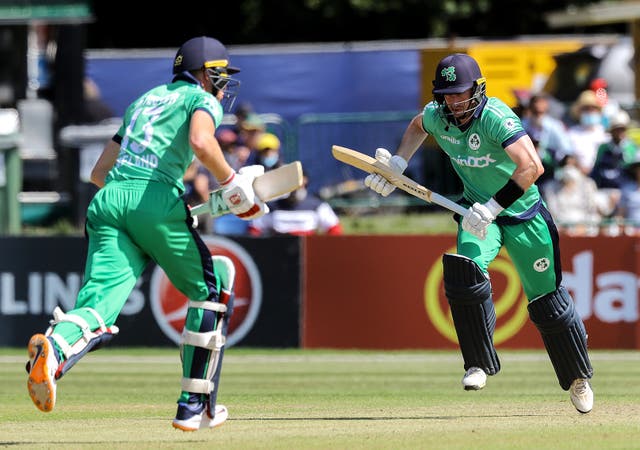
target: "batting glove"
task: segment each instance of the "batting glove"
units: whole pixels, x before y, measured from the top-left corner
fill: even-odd
[[[377,147],[375,155],[377,160],[387,165],[395,172],[402,175],[408,164],[407,161],[399,155],[395,155],[391,156],[390,152],[386,149]],[[395,190],[395,186],[382,176],[378,174],[370,174],[365,178],[364,185],[385,197]]]
[[[251,220],[260,217],[269,212],[269,208],[255,193],[253,189],[253,182],[257,176],[264,174],[264,166],[260,165],[244,166],[238,172],[233,174],[221,184],[224,189],[222,196],[223,200],[233,214],[245,220]]]
[[[486,239],[487,227],[494,221],[497,216],[504,208],[497,203],[492,197],[489,201],[483,204],[475,203],[469,208],[462,221],[462,228],[482,240]]]

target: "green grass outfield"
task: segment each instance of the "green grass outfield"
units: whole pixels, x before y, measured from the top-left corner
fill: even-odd
[[[640,351],[591,351],[594,368],[595,409],[583,416],[572,407],[567,393],[560,388],[544,351],[500,351],[503,372],[489,379],[485,390],[468,393],[461,388],[462,364],[458,352],[432,351],[334,351],[229,349],[226,353],[219,402],[228,406],[231,418],[220,428],[186,433],[171,428],[180,377],[178,349],[104,349],[90,354],[58,383],[58,402],[53,413],[41,413],[32,404],[26,391],[25,349],[0,349],[0,448],[120,449],[211,448],[230,449],[625,449],[640,448]]]

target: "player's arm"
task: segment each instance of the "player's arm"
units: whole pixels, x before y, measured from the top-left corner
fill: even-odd
[[[502,211],[510,206],[523,195],[526,190],[540,177],[544,171],[542,163],[532,142],[528,135],[524,135],[504,149],[517,166],[508,181],[484,204],[474,203],[463,217],[462,228],[483,240],[486,235],[486,230],[488,226]]]
[[[423,114],[420,113],[413,118],[407,127],[403,135],[400,143],[395,154],[401,157],[406,161],[409,161],[427,138],[428,134],[424,129],[422,124]]]
[[[514,182],[521,188],[523,193],[543,174],[544,170],[542,163],[533,143],[528,135],[525,135],[504,149],[517,166],[510,179]]]
[[[120,144],[111,139],[105,146],[91,173],[90,181],[101,189],[104,186],[106,178],[110,170],[112,169],[116,162],[120,151]]]
[[[215,127],[212,117],[205,110],[196,110],[191,118],[189,138],[191,147],[194,153],[204,166],[212,173],[224,190],[222,197],[232,213],[245,220],[255,219],[269,212],[269,207],[254,193],[253,182],[256,177],[264,173],[264,166],[253,166],[245,167],[236,173],[227,162],[215,136]]]
[[[391,156],[390,152],[383,148],[377,148],[375,158],[390,166],[393,171],[401,175],[408,165],[408,162],[422,144],[428,135],[422,125],[422,120],[423,114],[421,113],[413,118],[406,128],[395,155]],[[386,180],[382,175],[376,174],[370,174],[365,179],[365,185],[385,197],[389,195],[395,189],[394,185]]]
[[[191,147],[195,155],[213,176],[221,183],[228,179],[234,172],[225,159],[219,144],[215,136],[215,126],[213,120],[209,114],[202,110],[198,110],[191,116],[190,131],[189,138]]]

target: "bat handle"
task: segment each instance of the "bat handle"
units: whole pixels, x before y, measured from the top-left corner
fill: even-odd
[[[431,197],[432,202],[461,215],[462,216],[466,215],[467,209],[457,203],[452,201],[445,197],[437,193],[432,192]]]
[[[210,208],[208,202],[206,202],[190,208],[190,213],[192,217],[194,217],[198,215],[210,212]]]

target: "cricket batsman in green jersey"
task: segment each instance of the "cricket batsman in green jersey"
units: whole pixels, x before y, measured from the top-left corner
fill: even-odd
[[[457,253],[443,255],[443,274],[445,289],[464,362],[465,373],[461,382],[465,390],[478,390],[484,387],[488,376],[499,373],[500,363],[493,342],[496,319],[488,268],[504,245],[517,269],[528,302],[529,316],[539,331],[561,387],[570,392],[570,399],[578,412],[587,413],[593,408],[593,392],[590,385],[593,369],[588,355],[586,330],[569,293],[562,285],[558,232],[535,183],[543,172],[542,164],[531,140],[522,127],[519,117],[500,99],[486,96],[486,82],[476,61],[466,54],[458,53],[443,58],[437,66],[433,86],[434,99],[408,125],[395,155],[384,149],[376,149],[376,158],[387,163],[398,173],[404,172],[410,159],[430,134],[449,158],[464,187],[460,203],[469,208],[463,217],[458,216]],[[386,197],[395,187],[379,174],[370,174],[365,181],[366,186]]]
[[[88,241],[88,251],[83,284],[77,296],[75,307],[65,313],[58,307],[54,310],[51,325],[44,334],[34,334],[28,345],[29,361],[27,365],[29,395],[38,409],[47,412],[54,408],[56,400],[56,382],[88,352],[110,340],[118,331],[115,322],[137,281],[152,260],[162,268],[175,287],[190,299],[180,349],[183,373],[176,417],[172,423],[175,428],[190,431],[218,426],[227,419],[227,408],[216,402],[228,322],[233,309],[234,266],[229,258],[211,255],[206,245],[193,227],[193,219],[183,198],[184,188],[182,179],[187,168],[195,156],[214,175],[224,189],[223,199],[233,214],[249,221],[270,211],[255,194],[252,185],[254,178],[264,172],[263,166],[248,166],[235,172],[226,161],[214,134],[223,117],[223,103],[233,103],[239,82],[231,76],[240,70],[230,66],[226,48],[217,39],[201,36],[186,41],[177,52],[173,62],[173,80],[152,89],[133,102],[125,112],[121,127],[107,144],[92,172],[91,181],[100,188],[88,207],[85,230]]]

